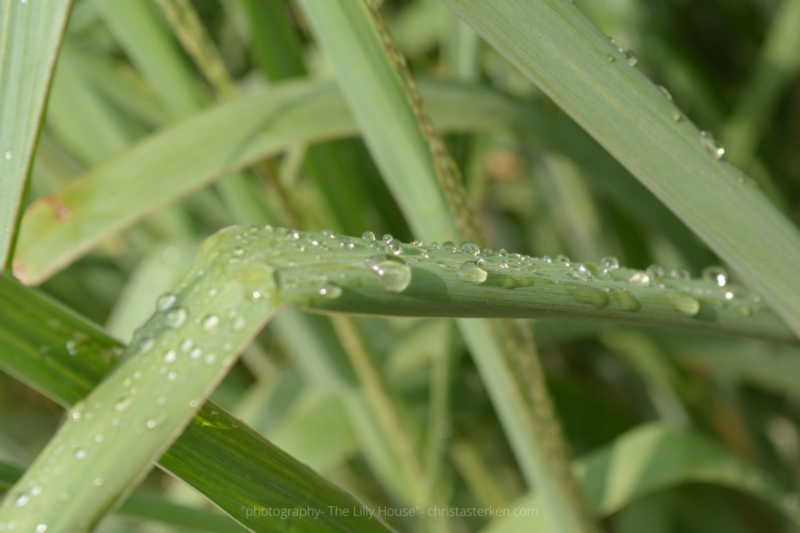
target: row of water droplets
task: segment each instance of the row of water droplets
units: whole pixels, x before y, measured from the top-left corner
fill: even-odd
[[[700,131],[700,144],[716,159],[721,159],[725,153],[725,149],[717,143],[712,133],[707,131]],[[626,50],[618,47],[618,51],[626,58],[627,64],[632,67],[636,65],[638,61],[635,53],[631,50]],[[682,120],[682,115],[678,110],[673,108],[671,115],[672,121],[679,122]],[[658,87],[671,103],[673,99],[671,93],[664,87],[659,85]],[[606,60],[609,62],[615,62],[615,57],[611,54],[606,54]],[[612,44],[614,43],[613,38],[609,38]]]
[[[741,287],[731,288],[727,272],[720,267],[709,267],[703,271],[701,280],[692,280],[688,271],[680,269],[668,271],[656,264],[642,271],[620,268],[619,261],[613,257],[604,257],[598,264],[574,262],[565,256],[535,258],[502,250],[481,249],[475,242],[467,241],[458,245],[449,241],[440,245],[435,242],[427,246],[421,241],[403,244],[388,234],[379,239],[371,232],[365,232],[360,239],[338,236],[328,230],[315,235],[271,227],[270,231],[284,235],[287,240],[294,242],[293,250],[312,255],[311,266],[322,265],[325,251],[340,249],[377,252],[362,261],[361,266],[375,273],[384,289],[390,292],[402,293],[410,284],[413,275],[409,264],[428,259],[435,261],[442,258],[441,252],[463,256],[465,261],[457,262],[440,260],[436,264],[443,269],[457,270],[459,278],[464,282],[480,285],[488,280],[491,273],[508,276],[511,272],[549,273],[545,283],[576,282],[567,289],[577,301],[599,307],[608,307],[624,311],[637,311],[640,305],[626,287],[667,289],[666,298],[673,308],[686,316],[695,316],[700,308],[700,299],[711,300],[718,307],[730,303],[744,315],[749,315],[754,304],[760,303],[760,298]],[[311,284],[317,287],[318,295],[327,299],[339,299],[347,282],[347,274],[335,269],[335,274],[311,274],[298,270],[293,274],[281,277],[283,289],[292,289]],[[520,282],[507,284],[509,288],[530,286],[521,275]],[[300,262],[288,261],[287,266],[298,267]],[[592,281],[601,282],[595,287],[590,286]]]
[[[121,431],[139,434],[160,427],[182,412],[173,408],[175,398],[186,398],[191,411],[198,408],[202,393],[215,381],[219,372],[233,363],[235,343],[224,340],[232,337],[231,332],[239,332],[239,336],[245,336],[247,323],[245,305],[268,302],[273,288],[265,275],[269,272],[261,266],[242,266],[240,279],[224,280],[221,286],[202,282],[208,272],[195,266],[189,276],[191,289],[161,295],[156,302],[156,313],[146,326],[136,332],[127,353],[136,356],[136,361],[125,360],[109,382],[116,392],[116,398],[109,405],[88,399],[75,404],[67,416],[67,426],[61,429],[48,447],[48,453],[43,455],[46,464],[29,470],[32,477],[26,475],[25,488],[10,496],[11,507],[23,512],[44,492],[52,476],[66,473],[71,464],[91,464],[93,455],[103,446],[114,441]],[[66,343],[68,353],[79,356],[97,349],[87,334],[77,331],[72,333]],[[204,338],[208,341],[225,330],[228,332],[216,342],[224,356],[220,357],[212,350],[206,350],[199,339]],[[204,368],[206,379],[188,392],[176,390],[176,386],[197,379],[198,370]],[[98,426],[87,435],[75,437],[69,426],[88,423]],[[145,419],[129,417],[133,407],[143,402],[152,415]],[[223,300],[220,312],[205,312],[193,317],[192,308],[213,308],[214,300]],[[235,235],[244,245],[255,233],[255,228],[250,228]],[[47,325],[63,335],[68,327],[52,318]],[[16,529],[20,522],[16,520],[0,524],[0,531]],[[109,478],[97,477],[92,480],[93,487],[108,485]],[[243,255],[238,247],[223,256],[233,258]],[[64,491],[57,498],[67,502],[72,496]],[[111,357],[120,355],[120,348],[109,348]],[[43,533],[48,526],[41,523],[36,531]],[[192,304],[180,304],[190,299]],[[214,264],[216,257],[207,263]]]

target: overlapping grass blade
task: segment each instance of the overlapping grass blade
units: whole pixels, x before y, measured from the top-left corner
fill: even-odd
[[[208,402],[173,445],[160,459],[160,465],[188,483],[249,529],[266,533],[284,522],[279,517],[248,514],[247,509],[310,507],[326,509],[328,504],[352,508],[361,504],[353,497],[332,485],[284,453],[212,402]],[[4,348],[0,353],[0,368],[65,406],[71,406],[85,398],[102,379],[122,351],[122,345],[110,338],[97,327],[38,293],[22,286],[5,276],[0,276],[0,314],[0,333]],[[364,520],[368,531],[376,523],[365,518],[341,517],[318,524],[320,532],[341,532],[361,527]]]
[[[27,181],[53,69],[71,4],[70,0],[59,0],[47,3],[4,0],[0,5],[0,166],[2,177],[0,181],[0,268],[7,269],[11,259]]]
[[[6,501],[0,513],[8,519],[51,522],[55,531],[73,524],[91,525],[113,506],[175,437],[241,349],[282,301],[325,311],[412,316],[576,317],[645,323],[649,315],[656,324],[722,331],[729,320],[728,332],[793,337],[767,309],[747,303],[748,316],[741,312],[744,302],[730,302],[711,282],[689,281],[705,295],[704,302],[715,314],[712,328],[697,299],[691,307],[682,287],[642,287],[628,281],[630,274],[622,270],[622,280],[576,280],[577,266],[493,254],[477,257],[474,247],[437,249],[322,234],[304,234],[284,229],[233,228],[216,234],[205,243],[196,264],[174,293],[159,300],[159,310],[128,349],[128,355],[95,390],[71,409],[67,422],[23,480],[43,487],[36,504],[42,506],[41,514],[26,517],[25,505],[15,506],[16,501],[27,503],[31,496],[22,490]],[[39,333],[51,327],[48,349],[61,346],[61,357],[49,357],[62,362],[64,349],[88,354],[89,372],[101,373],[108,365],[99,350],[112,357],[115,343],[64,310],[55,309],[8,279],[4,280],[5,302],[26,301],[30,309],[22,316],[7,307],[2,320],[6,344],[16,349],[5,354],[4,365],[10,372],[74,402],[89,392],[95,380],[84,377],[82,368],[65,374],[60,362],[49,377],[38,378],[40,370]],[[242,500],[263,492],[250,464],[229,451],[235,447],[247,458],[265,442],[256,433],[238,427],[239,422],[208,404],[181,437],[160,462],[242,521]],[[276,478],[310,488],[316,478],[297,475],[297,466],[276,450],[261,459],[268,490]],[[312,506],[351,502],[330,486]],[[65,465],[61,477],[47,467],[50,458]],[[225,478],[203,474],[224,464]],[[83,512],[71,514],[62,507],[79,502]],[[134,434],[138,442],[135,455],[125,445]],[[107,497],[97,498],[98,485],[108,487]],[[64,490],[75,497],[65,502],[56,497]],[[300,492],[292,493],[293,502],[307,502]],[[220,441],[210,443],[203,427]],[[33,323],[25,317],[43,315]],[[119,469],[122,454],[127,466]]]
[[[582,489],[594,513],[599,516],[608,516],[640,497],[664,489],[685,483],[710,483],[728,487],[750,494],[775,507],[796,524],[800,524],[800,513],[785,503],[784,494],[775,482],[753,467],[743,463],[718,444],[693,431],[672,428],[656,423],[640,426],[622,435],[608,446],[575,461],[574,468]],[[533,533],[548,531],[541,526],[541,521],[531,521],[516,517],[497,519],[483,529],[482,533]],[[514,505],[520,509],[537,508],[538,498],[529,494]]]
[[[245,531],[241,526],[225,515],[189,507],[169,502],[155,495],[142,492],[134,492],[119,509],[118,513],[135,519],[149,521],[215,533],[233,533]],[[0,491],[8,490],[24,475],[24,469],[0,461]]]
[[[443,0],[463,19],[534,82],[593,136],[692,229],[755,290],[761,294],[796,333],[800,333],[800,237],[797,229],[773,207],[747,176],[720,157],[721,151],[708,136],[704,136],[661,91],[630,63],[629,57],[621,51],[586,18],[576,4],[552,0],[533,3],[522,0],[487,1],[483,0]]]
[[[164,129],[108,161],[95,167],[64,189],[31,205],[26,213],[21,230],[18,257],[18,275],[27,284],[37,284],[92,248],[105,237],[129,226],[151,213],[219,179],[260,159],[283,151],[299,143],[307,143],[357,134],[357,127],[334,83],[301,81],[280,84],[219,106],[176,125]],[[447,85],[433,85],[426,94],[438,125],[446,131],[492,128],[510,122],[519,114],[514,103],[490,92]]]

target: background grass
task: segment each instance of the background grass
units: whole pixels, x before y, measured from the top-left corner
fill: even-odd
[[[316,42],[299,7],[278,1],[115,2],[77,0],[72,8],[32,166],[25,214],[15,257],[17,275],[126,342],[154,309],[154,301],[185,273],[202,239],[231,223],[280,225],[358,235],[367,230],[404,241],[453,239],[446,221],[424,227],[407,208],[401,181],[387,187],[380,175],[403,163],[375,163],[334,81],[334,68]],[[668,330],[536,320],[533,329],[548,385],[571,452],[596,466],[582,488],[607,531],[789,531],[797,499],[800,470],[797,352],[792,348]],[[280,315],[250,346],[212,396],[217,403],[289,453],[372,506],[409,507],[424,493],[425,503],[458,507],[536,505],[467,347],[448,320],[354,318],[347,326],[295,312]],[[492,249],[600,264],[602,256],[616,256],[625,267],[644,269],[655,262],[677,280],[685,268],[696,278],[720,260],[677,218],[515,68],[437,1],[385,1],[381,10],[464,177],[466,191]],[[777,209],[796,225],[800,192],[800,99],[796,1],[694,2],[647,0],[607,3],[585,0],[576,4],[620,49],[636,51],[636,69],[667,89],[677,110],[728,148],[725,157],[750,174]],[[58,376],[83,374],[68,358],[117,346],[77,318],[73,331],[37,344],[38,334],[26,345],[6,342],[0,385],[0,463],[26,468],[52,436],[64,412],[40,392],[68,405],[81,397]],[[426,521],[392,517],[390,524],[401,531],[531,531],[538,521],[516,525],[476,517]],[[211,510],[210,504],[168,473],[153,471],[144,482],[132,508],[156,493],[158,501]],[[121,512],[101,524],[102,531],[167,531],[154,512]],[[56,370],[37,383],[24,369],[37,353]],[[646,465],[688,464],[690,473],[667,482]],[[80,383],[94,384],[107,366],[92,358]],[[355,333],[373,373],[347,356]],[[165,16],[188,5],[197,12],[201,33],[186,19]],[[411,474],[417,467],[436,481],[422,492]],[[745,314],[738,291],[726,312]],[[644,450],[687,449],[686,455],[645,454]],[[29,355],[14,367],[9,346]],[[623,447],[640,437],[640,456]],[[197,517],[180,522],[193,529],[204,525]],[[209,531],[236,525],[206,521]],[[61,350],[66,366],[48,350]],[[16,306],[9,291],[2,305]],[[9,340],[20,330],[6,325]]]

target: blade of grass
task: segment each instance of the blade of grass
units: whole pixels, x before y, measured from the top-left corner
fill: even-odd
[[[286,522],[276,516],[249,516],[246,509],[263,509],[269,501],[276,508],[310,507],[326,509],[328,504],[344,507],[360,507],[360,502],[316,475],[305,466],[292,459],[212,402],[208,402],[175,443],[160,460],[160,465],[188,483],[249,529],[262,533],[266,533]],[[70,406],[85,398],[102,378],[122,350],[122,346],[90,323],[38,293],[22,286],[4,275],[0,279],[0,334],[4,348],[0,353],[0,367],[63,405]],[[366,518],[338,517],[319,525],[319,532],[342,532],[375,525],[361,523]]]
[[[689,483],[710,483],[725,486],[750,494],[775,507],[796,524],[800,524],[800,513],[784,502],[785,493],[770,479],[759,470],[740,461],[718,444],[694,431],[671,428],[655,423],[640,426],[622,435],[608,446],[576,461],[574,467],[584,493],[594,513],[600,516],[608,516],[640,497],[677,485]],[[547,530],[541,527],[530,527],[543,522],[530,522],[517,517],[494,519],[481,533],[534,533]],[[516,503],[518,509],[536,508],[537,496],[528,495]]]
[[[738,100],[735,108],[722,131],[722,138],[730,152],[731,160],[746,169],[750,166],[767,125],[773,116],[781,95],[800,70],[800,33],[796,30],[800,22],[800,0],[783,0],[775,14],[761,51],[757,64]]]
[[[524,0],[489,2],[482,0],[443,0],[464,20],[541,88],[688,225],[755,290],[769,302],[795,333],[800,333],[800,278],[796,274],[800,265],[800,232],[774,208],[763,194],[752,186],[752,181],[725,160],[720,160],[721,151],[675,108],[671,101],[638,70],[630,66],[628,57],[616,48],[581,12],[575,4],[553,0],[531,3]]]
[[[120,508],[118,513],[135,519],[149,521],[215,533],[231,533],[245,531],[241,526],[225,515],[193,508],[169,502],[156,495],[143,492],[134,492]],[[0,491],[9,489],[24,475],[24,469],[0,461]]]
[[[102,239],[131,225],[146,216],[228,174],[301,143],[306,143],[357,134],[357,127],[336,86],[329,82],[286,82],[218,106],[176,125],[168,127],[142,141],[114,158],[100,164],[60,191],[32,204],[24,217],[15,267],[20,279],[29,284],[38,284],[97,245]],[[518,117],[518,109],[512,102],[488,92],[449,85],[432,85],[428,99],[439,126],[448,131],[493,128]],[[470,101],[468,112],[461,106]]]
[[[2,175],[0,182],[0,269],[7,270],[10,266],[27,182],[49,86],[62,36],[71,4],[70,0],[58,0],[46,4],[39,2],[21,2],[14,0],[4,0],[0,5],[0,148]]]
[[[659,312],[658,323],[688,326],[687,305],[675,306],[668,294],[687,294],[677,289],[642,287],[628,281],[573,281],[576,266],[541,262],[524,270],[512,255],[484,254],[481,268],[474,262],[476,250],[433,250],[363,239],[337,238],[329,234],[301,234],[295,231],[233,227],[210,238],[203,245],[198,260],[173,294],[160,300],[160,308],[128,349],[128,355],[90,395],[71,409],[66,423],[19,484],[22,488],[40,484],[44,489],[37,498],[38,513],[25,513],[30,494],[23,488],[4,502],[0,516],[26,524],[52,524],[54,530],[93,524],[114,506],[188,422],[200,402],[233,361],[234,357],[282,301],[317,309],[371,314],[499,316],[576,316],[623,320],[626,313],[635,321]],[[252,471],[231,457],[230,445],[254,447],[260,437],[253,432],[236,433],[238,422],[208,405],[190,429],[208,427],[220,430],[221,446],[211,446],[196,432],[186,431],[181,439],[192,441],[191,456],[177,459],[169,453],[160,461],[167,470],[204,461],[255,482]],[[726,312],[739,317],[736,332],[757,331],[772,322],[777,329],[782,325],[766,310],[754,309],[746,316],[720,293],[714,301],[711,282],[695,282],[714,302],[718,321]],[[29,298],[34,309],[25,313],[7,312],[3,318],[6,338],[18,343],[20,353],[38,353],[37,340],[20,340],[21,331],[32,331],[28,321],[37,304]],[[218,490],[214,501],[233,516],[241,517],[241,494],[259,494],[254,486],[240,493],[242,480],[233,477],[233,487],[211,483]],[[198,464],[177,474],[203,492],[209,483]],[[3,363],[23,375],[40,370],[31,356],[12,358]],[[86,332],[65,348],[90,351],[98,361],[103,359]],[[268,478],[285,472],[287,457],[273,462],[269,456]],[[14,300],[13,293],[27,290],[8,281],[4,284]],[[137,453],[132,454],[126,442],[136,434]],[[59,473],[50,468],[50,459],[65,465]],[[343,502],[332,487],[325,496]],[[65,490],[74,497],[65,502],[57,496]],[[64,511],[64,506],[79,504],[80,512]],[[320,253],[306,253],[299,240]],[[98,498],[98,484],[105,487],[104,497]],[[373,520],[371,527],[381,529],[383,525]],[[640,306],[635,312],[629,305],[632,301]],[[598,300],[609,308],[597,308]],[[138,391],[157,391],[153,396]],[[298,484],[308,479],[291,478]]]

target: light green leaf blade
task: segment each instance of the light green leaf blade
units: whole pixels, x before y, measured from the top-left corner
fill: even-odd
[[[796,524],[800,524],[800,512],[784,504],[784,494],[775,482],[754,467],[744,464],[717,443],[694,431],[671,428],[657,423],[651,423],[636,428],[622,435],[607,447],[575,461],[574,467],[584,493],[594,513],[600,516],[608,516],[640,497],[671,487],[688,483],[710,483],[724,486],[750,494],[774,506]],[[531,527],[543,522],[512,517],[495,520],[482,530],[483,533],[533,533],[547,530],[541,527]],[[538,498],[534,495],[527,495],[518,501],[514,507],[522,509],[536,508]]]
[[[160,459],[160,466],[182,479],[253,531],[266,533],[285,522],[276,517],[248,515],[247,509],[261,508],[268,502],[289,508],[309,506],[326,510],[328,505],[354,507],[362,505],[350,495],[332,485],[280,450],[212,402],[208,402],[174,444]],[[87,396],[108,370],[122,347],[94,325],[4,275],[0,275],[0,336],[3,348],[0,352],[0,368],[64,405],[71,406]],[[318,524],[320,533],[343,532],[358,528],[363,517],[341,517]]]
[[[720,157],[719,149],[679,112],[673,103],[637,69],[629,64],[629,59],[585,17],[576,4],[552,0],[531,3],[525,0],[490,2],[483,0],[443,0],[464,20],[541,88],[688,225],[755,290],[761,294],[797,334],[800,330],[800,233],[740,171]]]
[[[0,267],[6,269],[11,259],[17,227],[23,203],[24,192],[57,53],[71,4],[70,0],[56,0],[52,2],[21,2],[17,0],[4,0],[0,5],[0,170]]]
[[[77,180],[53,195],[33,203],[26,212],[21,229],[18,257],[18,275],[26,284],[37,284],[95,246],[105,237],[129,226],[161,208],[235,171],[301,143],[308,143],[357,134],[357,127],[336,85],[330,82],[301,81],[278,84],[211,109],[176,125],[167,127],[113,158],[93,168]],[[434,117],[441,128],[448,131],[492,128],[510,122],[518,114],[513,102],[486,91],[454,86],[434,84],[428,94]],[[468,113],[461,106],[470,101]]]

